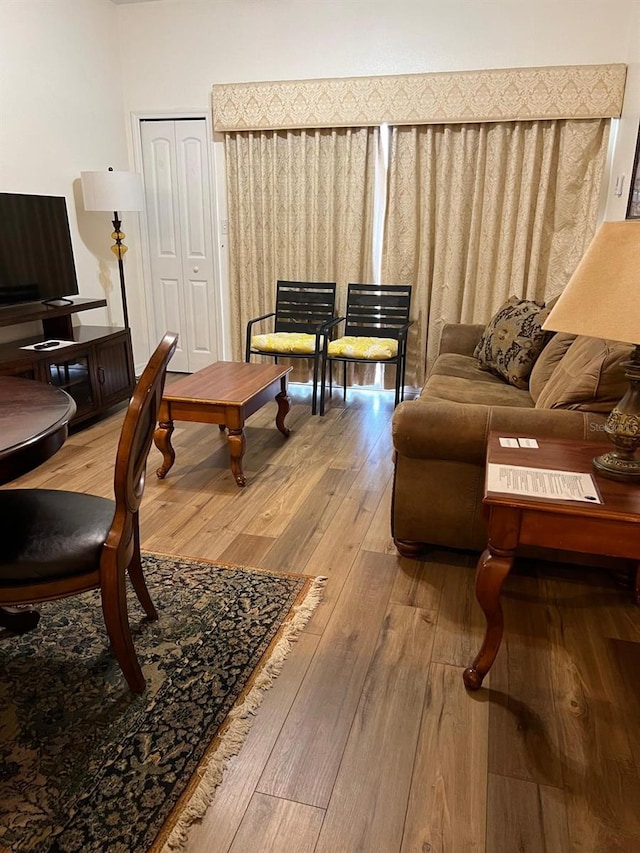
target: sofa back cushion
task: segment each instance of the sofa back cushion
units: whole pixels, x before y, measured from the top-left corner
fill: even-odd
[[[487,326],[474,352],[481,368],[492,372],[516,387],[524,390],[528,389],[528,379],[533,366],[549,337],[549,332],[542,330],[542,324],[548,315],[550,309],[539,303],[512,296],[498,311]]]
[[[532,397],[536,402],[554,371],[577,336],[572,334],[558,332],[553,335],[540,354],[533,367],[529,379],[529,391]]]
[[[537,396],[535,407],[545,409],[561,408],[604,413],[610,412],[627,390],[628,382],[625,377],[623,363],[629,359],[632,349],[630,345],[614,341],[578,336],[570,343]],[[559,341],[558,350],[563,345]],[[534,385],[539,377],[534,377]]]

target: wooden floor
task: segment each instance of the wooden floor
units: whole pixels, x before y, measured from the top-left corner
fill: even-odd
[[[164,482],[154,476],[161,455],[152,447],[142,518],[142,543],[151,550],[328,577],[324,598],[261,707],[240,756],[232,760],[206,818],[190,832],[188,853],[407,853],[640,851],[640,611],[604,571],[522,562],[504,589],[506,636],[493,671],[477,695],[465,692],[461,674],[479,646],[483,624],[473,593],[474,554],[435,549],[419,562],[397,557],[389,531],[392,467],[390,433],[392,400],[389,394],[351,393],[345,407],[337,395],[324,418],[311,417],[308,390],[293,385],[288,441],[274,428],[275,402],[254,416],[247,427],[246,489],[238,489],[230,472],[225,439],[216,427],[178,423],[173,437],[177,461]],[[57,456],[17,484],[109,493],[121,412],[71,436]]]

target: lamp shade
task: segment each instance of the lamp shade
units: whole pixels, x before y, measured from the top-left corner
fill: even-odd
[[[101,171],[81,172],[81,181],[85,211],[141,211],[144,207],[144,194],[141,176],[134,172],[109,170]]]
[[[640,221],[629,220],[603,223],[590,244],[561,295],[543,325],[544,329],[613,340],[640,345]]]

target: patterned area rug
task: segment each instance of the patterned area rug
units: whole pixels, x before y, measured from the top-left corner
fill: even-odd
[[[27,635],[0,637],[0,852],[7,853],[140,853],[164,845],[178,850],[192,821],[203,814],[220,780],[224,761],[239,749],[262,694],[280,668],[294,638],[318,602],[323,580],[145,553],[144,569],[160,621],[148,622],[133,595],[128,602],[135,645],[147,682],[147,691],[139,698],[130,693],[108,646],[97,592],[42,605],[39,628]]]

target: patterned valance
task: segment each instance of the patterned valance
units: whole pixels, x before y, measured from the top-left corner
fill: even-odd
[[[367,77],[335,78],[268,82],[217,84],[213,86],[212,99],[214,131],[264,130],[330,127],[371,126],[385,122],[394,125],[460,123],[563,118],[580,119],[618,117],[621,113],[627,66],[621,64],[539,67]]]

